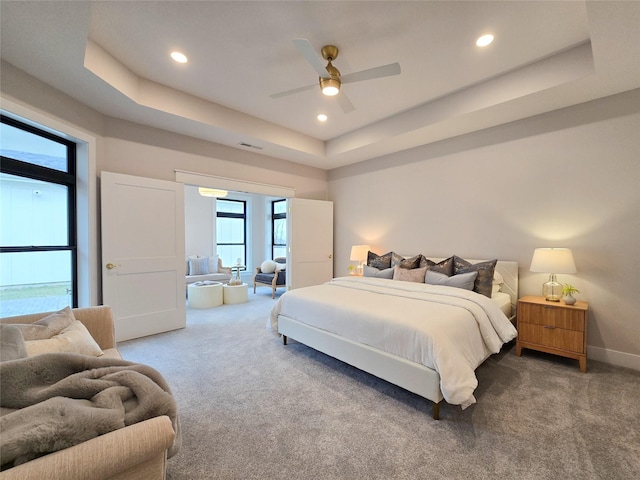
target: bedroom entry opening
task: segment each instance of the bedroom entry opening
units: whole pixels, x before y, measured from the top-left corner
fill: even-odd
[[[185,189],[185,240],[186,300],[188,309],[213,308],[229,303],[238,304],[248,303],[256,296],[272,296],[268,288],[257,288],[254,295],[253,287],[256,270],[263,262],[279,257],[287,257],[287,199],[283,197],[194,185],[186,184]]]

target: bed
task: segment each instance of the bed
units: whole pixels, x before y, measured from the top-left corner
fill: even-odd
[[[433,418],[438,419],[441,400],[465,408],[476,402],[473,392],[478,385],[474,370],[487,358],[517,336],[514,324],[518,287],[518,266],[516,262],[498,261],[494,268],[502,281],[499,290],[488,296],[454,287],[367,277],[340,277],[321,285],[291,290],[281,296],[270,313],[270,328],[281,336],[285,345],[288,337],[421,396],[433,402]],[[472,264],[480,264],[481,260],[467,260]]]

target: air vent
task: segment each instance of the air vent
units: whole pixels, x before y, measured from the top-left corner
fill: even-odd
[[[259,150],[261,150],[264,148],[259,146],[254,145],[244,142],[240,142],[239,145],[245,147],[251,148]]]

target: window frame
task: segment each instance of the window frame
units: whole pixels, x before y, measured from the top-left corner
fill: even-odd
[[[287,247],[286,243],[284,244],[280,244],[275,242],[275,221],[281,219],[287,219],[286,208],[284,213],[275,213],[275,207],[277,203],[284,202],[286,206],[287,199],[282,199],[278,200],[271,201],[271,244],[272,258],[275,258],[275,247]]]
[[[69,251],[71,259],[71,308],[78,308],[78,244],[77,221],[77,181],[76,177],[77,167],[77,144],[74,142],[35,126],[22,122],[4,114],[0,114],[0,122],[66,146],[67,155],[67,171],[65,172],[0,155],[0,172],[21,177],[64,186],[67,188],[68,195],[67,206],[67,245],[42,245],[36,246],[30,245],[0,246],[0,253],[22,253],[60,251]]]
[[[225,198],[216,198],[216,218],[226,218],[243,219],[243,243],[218,242],[218,230],[216,224],[216,247],[223,246],[243,246],[243,250],[244,262],[247,263],[247,201]],[[243,205],[243,213],[222,212],[218,211],[218,201],[225,202],[235,202]],[[231,265],[235,265],[234,261]]]

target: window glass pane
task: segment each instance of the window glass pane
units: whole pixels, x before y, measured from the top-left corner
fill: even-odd
[[[216,228],[217,243],[244,243],[244,219],[217,217]]]
[[[218,199],[216,202],[216,206],[217,212],[233,213],[244,214],[244,202],[236,201],[227,201]]]
[[[67,151],[67,146],[24,130],[19,129],[4,123],[0,123],[0,155],[33,164],[65,172],[68,172]]]
[[[61,246],[68,245],[68,187],[23,177],[0,173],[0,246]]]
[[[38,312],[54,311],[72,305],[72,264],[70,251],[51,251],[47,252],[32,252],[0,253],[0,308],[3,317]]]
[[[286,257],[286,247],[282,246],[283,247],[274,246],[273,249],[273,254],[274,258],[283,257],[287,258]]]
[[[223,266],[228,267],[234,266],[239,263],[242,265],[246,265],[246,261],[244,255],[244,245],[218,245],[218,255],[222,260]]]
[[[274,244],[286,245],[287,241],[286,233],[286,219],[276,219],[273,221],[274,235]]]
[[[273,204],[273,213],[275,214],[279,214],[286,213],[286,200],[281,200],[283,201],[274,201]]]

